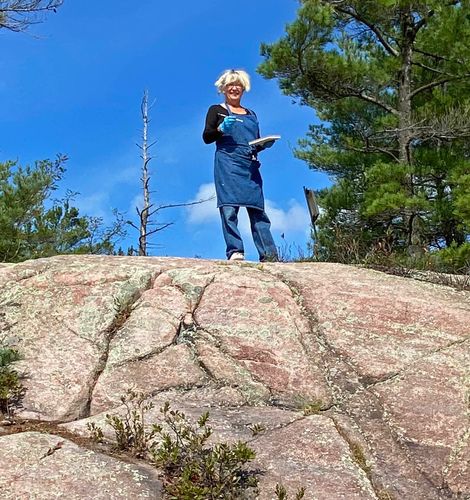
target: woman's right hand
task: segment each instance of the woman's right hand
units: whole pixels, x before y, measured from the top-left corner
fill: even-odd
[[[226,116],[218,128],[220,132],[224,133],[228,133],[232,128],[236,120],[237,119],[233,116],[229,115],[230,116]]]

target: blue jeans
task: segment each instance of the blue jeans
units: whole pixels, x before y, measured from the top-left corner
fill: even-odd
[[[259,261],[278,261],[277,249],[270,231],[270,221],[264,210],[248,207],[246,207],[250,222],[253,239],[259,254]],[[240,206],[223,206],[219,208],[221,217],[223,234],[226,244],[226,254],[228,259],[235,252],[245,253],[243,243],[238,227],[238,214]]]

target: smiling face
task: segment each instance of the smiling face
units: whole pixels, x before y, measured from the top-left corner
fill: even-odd
[[[237,104],[239,103],[244,92],[244,86],[239,82],[234,82],[226,85],[223,92],[225,96],[226,102],[233,104]]]

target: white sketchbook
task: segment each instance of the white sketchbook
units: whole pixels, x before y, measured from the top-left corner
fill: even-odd
[[[275,141],[281,138],[281,136],[279,135],[269,135],[249,142],[248,144],[251,146],[263,145],[268,142]]]

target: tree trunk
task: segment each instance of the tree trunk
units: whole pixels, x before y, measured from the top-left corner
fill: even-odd
[[[147,256],[147,228],[150,206],[149,177],[148,164],[151,159],[148,150],[148,125],[149,121],[148,114],[148,93],[146,90],[142,99],[141,110],[143,122],[142,143],[141,149],[142,153],[141,157],[143,162],[141,179],[143,188],[143,206],[140,215],[140,225],[139,248],[139,256]]]
[[[401,44],[401,68],[399,77],[398,100],[399,121],[398,132],[399,162],[405,165],[412,165],[411,141],[412,135],[412,107],[411,103],[412,81],[412,60],[414,36],[413,25],[413,20],[410,9],[402,11],[401,20],[402,39]],[[416,216],[415,213],[404,214],[405,222],[404,226],[406,234],[407,245],[416,244],[414,234],[414,220]],[[414,195],[414,182],[412,173],[410,172],[405,179],[410,196]]]

